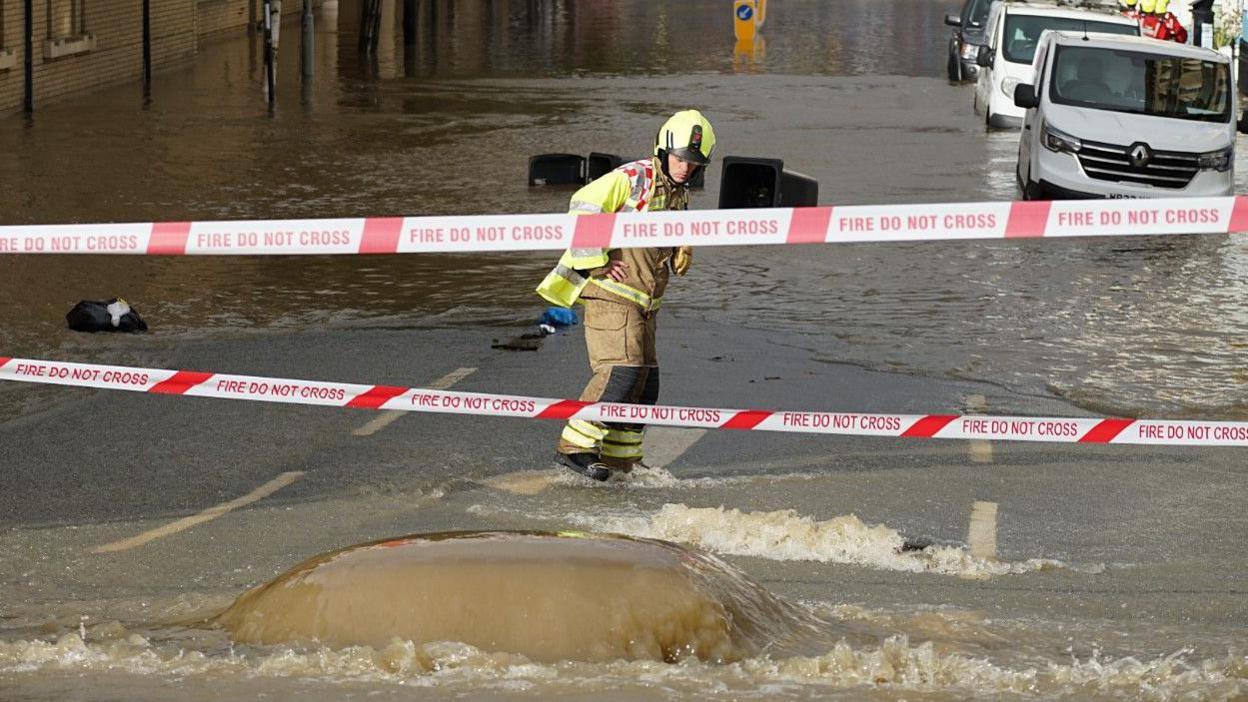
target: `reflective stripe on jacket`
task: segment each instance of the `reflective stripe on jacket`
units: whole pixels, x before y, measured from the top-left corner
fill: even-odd
[[[669,247],[633,249],[572,248],[564,253],[558,264],[537,288],[538,294],[554,304],[569,308],[581,296],[612,300],[634,304],[646,311],[657,309],[668,280],[673,249]],[[687,189],[670,188],[665,177],[657,175],[658,165],[655,159],[643,159],[622,165],[578,190],[571,199],[570,214],[586,214],[681,209],[687,208]],[[593,277],[588,274],[613,260],[623,261],[627,266],[625,280],[618,282],[602,277]]]

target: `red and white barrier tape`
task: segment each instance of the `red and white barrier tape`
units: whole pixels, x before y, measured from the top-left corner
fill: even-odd
[[[556,214],[407,217],[377,218],[0,226],[0,254],[272,255],[367,254],[549,250],[687,245],[710,246],[917,241],[1051,237],[1219,234],[1248,231],[1248,196],[1199,198],[921,204],[628,213],[579,216]]]
[[[1169,420],[1140,420],[1113,418],[1061,418],[770,411],[600,403],[494,394],[302,380],[0,357],[0,380],[166,394],[308,405],[560,420],[579,419],[668,426],[866,436],[1161,445],[1248,446],[1248,422]]]

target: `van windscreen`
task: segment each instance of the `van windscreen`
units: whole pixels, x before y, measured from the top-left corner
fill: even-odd
[[[965,13],[964,24],[977,28],[982,26],[987,18],[992,0],[968,0]]]
[[[1050,97],[1053,102],[1114,111],[1210,122],[1227,122],[1231,119],[1230,66],[1220,62],[1119,49],[1059,46],[1055,57],[1050,82]]]
[[[1005,20],[1001,42],[1004,56],[1006,60],[1014,63],[1031,64],[1042,32],[1046,30],[1117,34],[1139,36],[1139,26],[1133,23],[1128,24],[1092,21],[1083,19],[1020,14],[1008,14]]]

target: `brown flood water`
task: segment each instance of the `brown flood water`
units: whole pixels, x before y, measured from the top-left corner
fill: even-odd
[[[270,116],[256,90],[261,70],[255,42],[238,37],[205,48],[192,68],[157,80],[154,103],[144,107],[129,86],[43,109],[29,122],[14,116],[0,133],[1,212],[9,223],[356,216],[559,211],[569,192],[524,186],[528,156],[549,151],[641,153],[659,115],[696,101],[719,125],[721,154],[774,156],[819,179],[825,204],[1013,199],[1014,133],[984,134],[969,113],[969,88],[940,81],[945,32],[939,2],[809,1],[772,9],[762,53],[742,56],[709,2],[427,3],[417,47],[403,46],[401,22],[388,14],[376,59],[362,60],[356,49],[352,2],[319,19],[317,77],[308,87],[299,85],[297,24],[287,29],[278,107]],[[705,251],[698,261],[711,274],[682,287],[672,309],[802,337],[831,357],[886,370],[990,380],[1026,394],[1059,394],[1093,411],[1141,416],[1242,417],[1246,412],[1240,359],[1248,333],[1248,247],[1241,238],[962,243]],[[151,319],[156,338],[366,321],[384,324],[510,323],[536,314],[532,286],[550,256],[510,254],[468,257],[140,260],[0,258],[8,301],[0,312],[0,347],[15,355],[37,355],[48,347],[90,353],[93,344],[67,337],[62,316],[78,299],[124,296]],[[714,207],[719,179],[713,167],[693,207]],[[677,41],[679,27],[697,27],[697,40]],[[490,285],[457,286],[464,279],[490,280]]]

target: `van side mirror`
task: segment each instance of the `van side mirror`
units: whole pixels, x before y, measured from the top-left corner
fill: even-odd
[[[944,19],[944,23],[949,26],[956,27],[961,27],[961,20],[959,15],[953,14],[946,14]]]
[[[1014,104],[1018,107],[1024,109],[1029,109],[1039,106],[1039,101],[1034,86],[1030,84],[1019,84],[1015,86],[1014,95]]]
[[[976,57],[976,64],[980,67],[988,68],[992,66],[993,60],[993,48],[985,45],[979,47]]]

